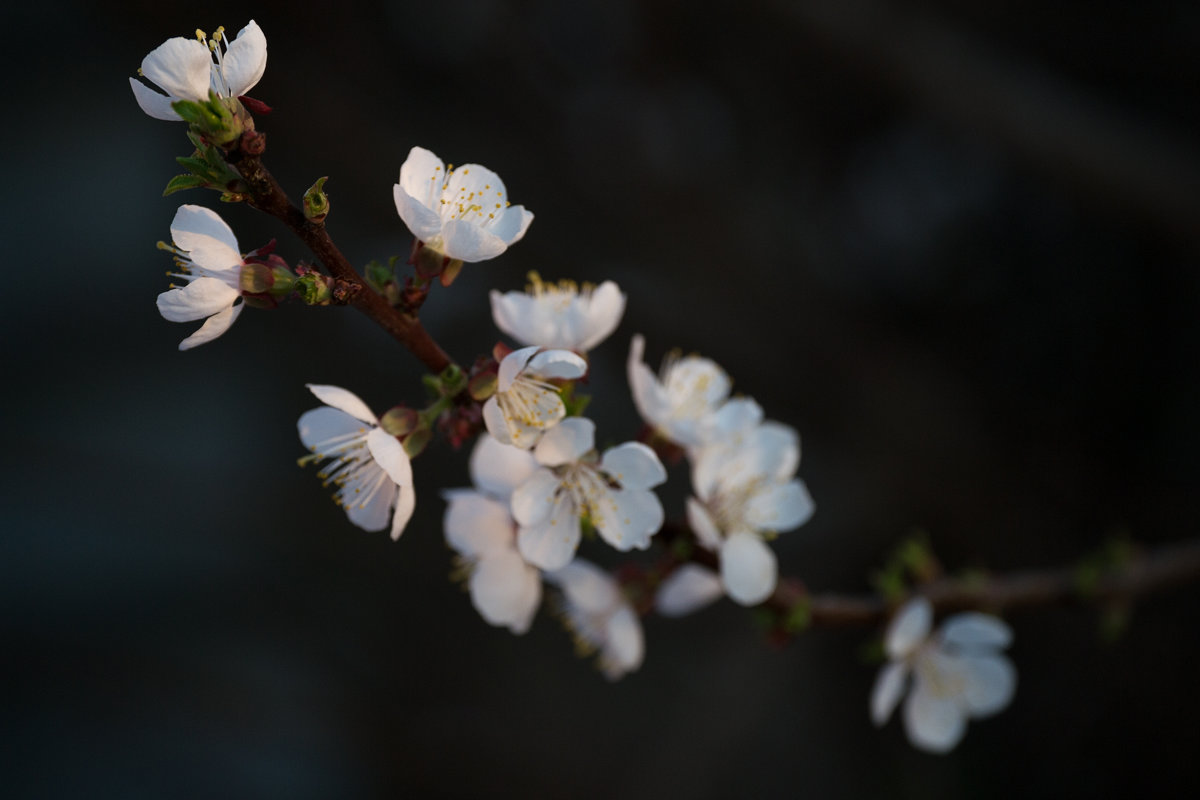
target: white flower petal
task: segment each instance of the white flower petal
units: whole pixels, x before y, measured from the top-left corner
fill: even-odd
[[[593,291],[586,309],[586,333],[574,349],[586,351],[591,350],[615,331],[623,315],[627,299],[614,281],[605,281]]]
[[[627,489],[623,490],[609,490],[606,497],[596,497],[592,499],[591,513],[592,521],[602,538],[619,551],[648,548],[652,535],[662,528],[664,513],[661,503],[654,493],[646,490]]]
[[[906,701],[904,709],[904,721],[909,740],[916,747],[934,753],[947,753],[964,737],[967,716],[954,698],[940,697],[931,691],[918,679],[915,683],[915,688]]]
[[[515,489],[531,477],[538,468],[537,462],[530,452],[500,442],[484,433],[479,438],[469,460],[469,470],[473,483],[481,490],[497,498],[507,501]]]
[[[810,518],[814,510],[814,504],[804,484],[798,480],[792,480],[784,484],[771,485],[753,496],[747,505],[745,518],[750,525],[758,530],[789,531],[801,525]]]
[[[512,437],[508,430],[508,424],[504,412],[500,409],[498,400],[494,394],[485,402],[482,412],[486,430],[489,436],[499,443],[505,446],[513,446]]]
[[[1008,647],[1012,639],[1011,630],[1004,622],[994,616],[977,612],[967,612],[954,615],[944,622],[938,635],[942,642],[969,652],[985,651],[991,648],[1001,649]]]
[[[518,529],[517,544],[521,556],[532,565],[545,570],[556,570],[566,565],[573,559],[581,538],[580,521],[578,511],[569,494],[565,492],[556,497],[548,517],[534,525],[522,526]]]
[[[561,487],[561,479],[548,469],[540,469],[513,491],[511,499],[511,508],[514,519],[521,525],[535,525],[547,519],[551,512],[555,499]]]
[[[347,390],[340,387],[329,385],[307,384],[305,385],[319,400],[327,405],[341,410],[355,418],[373,425],[377,425],[377,419],[370,409],[358,396]]]
[[[171,289],[160,294],[157,299],[157,307],[163,317],[171,322],[187,322],[209,317],[222,311],[228,311],[239,296],[239,292],[217,278],[201,277],[192,281],[185,286]]]
[[[395,501],[390,534],[391,540],[398,540],[411,517],[415,509],[415,491],[411,484],[398,487]]]
[[[506,245],[511,245],[522,239],[532,222],[534,215],[522,206],[518,205],[502,209],[495,220],[487,226],[488,231],[506,243]]]
[[[241,96],[258,83],[265,71],[267,56],[267,44],[265,36],[255,21],[251,20],[228,45],[226,52],[223,54],[221,71],[233,97]]]
[[[668,617],[679,617],[695,612],[720,598],[724,593],[724,587],[720,578],[715,572],[702,566],[688,563],[683,565],[670,574],[662,583],[656,595],[655,604],[658,613]]]
[[[460,554],[469,557],[479,557],[510,550],[514,547],[516,528],[507,504],[472,491],[467,491],[451,495],[444,519],[444,529],[447,543]]]
[[[218,337],[228,330],[241,312],[245,304],[237,303],[218,312],[209,317],[198,330],[179,343],[179,350],[184,351],[208,342]]]
[[[397,187],[437,218],[436,226],[429,235],[433,235],[440,231],[441,220],[437,208],[442,186],[445,181],[445,165],[434,153],[422,147],[414,146],[401,167]]]
[[[572,417],[563,420],[543,436],[534,449],[534,455],[540,465],[551,467],[575,462],[594,448],[594,437],[595,425],[591,420],[583,417]]]
[[[763,414],[761,406],[751,398],[734,398],[725,402],[708,420],[702,431],[705,443],[714,441],[721,442],[738,433],[749,431],[762,422]]]
[[[601,469],[627,489],[649,489],[659,485],[666,481],[667,475],[665,468],[653,450],[644,444],[636,442],[627,442],[606,451],[601,462]]]
[[[508,391],[517,377],[524,371],[529,361],[539,350],[539,346],[530,346],[513,351],[503,358],[499,365],[497,377],[497,392],[503,392]]]
[[[933,610],[928,598],[918,596],[907,602],[895,615],[889,625],[884,637],[885,650],[889,658],[895,660],[905,658],[915,650],[929,635],[932,625]]]
[[[412,470],[410,460],[403,446],[397,438],[380,428],[375,428],[368,433],[366,439],[367,445],[372,458],[387,474],[390,479],[400,487],[412,487]]]
[[[168,40],[148,54],[141,63],[141,72],[149,80],[173,97],[197,101],[206,100],[208,96],[212,59],[208,48],[195,39],[175,37]]]
[[[134,78],[130,78],[129,81],[139,107],[151,117],[168,121],[179,121],[183,119],[170,107],[174,99],[151,89]]]
[[[582,377],[587,371],[587,362],[577,354],[568,350],[558,349],[550,349],[539,352],[530,359],[526,368],[529,372],[545,379],[563,379],[572,380]]]
[[[871,718],[874,725],[878,727],[882,726],[890,717],[903,694],[908,674],[908,665],[903,662],[893,662],[883,666],[879,672],[871,694],[870,705]]]
[[[606,638],[600,654],[600,666],[606,677],[612,681],[640,667],[644,656],[644,637],[641,624],[637,615],[630,606],[624,604],[611,613],[606,626]]]
[[[721,532],[703,504],[694,498],[689,497],[686,502],[686,510],[688,522],[700,545],[708,550],[716,552],[720,549],[722,541]]]
[[[244,263],[232,230],[219,215],[207,208],[194,205],[183,205],[177,210],[170,227],[173,241],[177,247],[187,252],[190,260],[206,270],[213,271],[233,270]]]
[[[589,614],[600,614],[610,611],[621,599],[620,591],[614,579],[606,572],[590,562],[583,559],[577,559],[562,568],[545,574],[545,579],[562,590],[567,601],[572,605]]]
[[[331,455],[315,449],[332,440],[340,441],[356,434],[365,434],[367,430],[362,421],[355,418],[341,410],[327,406],[323,406],[304,412],[298,422],[298,430],[301,441],[308,448],[322,455]]]
[[[1015,693],[1017,676],[1015,668],[1007,657],[997,656],[968,656],[963,659],[965,665],[964,674],[965,681],[964,696],[966,707],[971,717],[982,718],[995,714],[1007,707]]]
[[[443,222],[441,231],[442,239],[442,250],[448,257],[470,263],[491,259],[503,253],[507,248],[507,242],[470,220],[453,219]]]
[[[930,629],[934,624],[934,608],[926,597],[914,597],[897,611],[889,625],[887,632],[883,634],[883,648],[887,650],[888,657],[894,660],[908,656],[928,637]]]
[[[442,222],[437,213],[423,205],[419,200],[413,197],[398,184],[393,187],[394,202],[399,216],[416,238],[424,243],[440,235]]]
[[[493,289],[489,294],[494,323],[500,331],[526,345],[550,346],[539,342],[528,340],[523,332],[527,327],[525,323],[525,316],[521,313],[520,308],[529,298],[526,294],[519,292],[502,293]]]
[[[720,555],[722,580],[731,599],[745,606],[755,605],[767,599],[775,589],[777,577],[777,563],[773,551],[758,535],[742,532],[737,532],[728,537],[721,548]]]
[[[510,549],[491,554],[481,559],[469,578],[469,587],[472,603],[486,621],[492,625],[509,627],[513,633],[521,634],[527,631],[541,599],[541,585],[537,570],[526,563],[515,550]]]
[[[643,362],[645,340],[641,334],[635,334],[632,338],[627,364],[627,375],[634,401],[639,413],[648,424],[658,426],[666,414],[666,398],[664,389],[653,372]]]

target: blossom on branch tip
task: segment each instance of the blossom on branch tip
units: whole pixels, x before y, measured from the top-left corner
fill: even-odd
[[[571,280],[545,284],[535,271],[529,274],[530,284],[525,292],[508,292],[503,294],[493,290],[490,295],[493,319],[500,330],[523,344],[585,352],[592,349],[611,334],[619,323],[625,307],[626,298],[613,281],[606,281],[595,288],[586,284],[581,288]]]
[[[390,534],[392,539],[398,539],[412,515],[415,505],[411,463],[399,439],[382,429],[377,418],[365,403],[353,393],[335,386],[309,384],[308,388],[325,406],[307,411],[299,418],[298,429],[301,442],[313,452],[299,462],[327,462],[318,474],[327,486],[337,486],[334,498],[353,524],[367,531],[379,531],[388,527],[389,513],[391,517]]]
[[[757,425],[762,419],[762,409],[750,398],[729,398],[732,384],[727,374],[712,360],[697,356],[670,356],[664,362],[659,375],[655,375],[643,361],[645,341],[641,335],[635,335],[632,340],[627,365],[627,373],[635,403],[640,414],[647,424],[671,441],[688,448],[698,447],[708,442],[720,440]]]
[[[413,147],[401,168],[398,183],[394,185],[394,199],[398,213],[415,237],[427,247],[449,259],[467,262],[477,262],[496,257],[523,237],[534,216],[523,207],[510,205],[505,185],[496,173],[478,164],[465,164],[457,168],[445,166],[435,154],[421,147]]]
[[[495,393],[486,402],[483,408],[484,423],[489,433],[500,442],[525,449],[533,447],[545,431],[558,424],[567,412],[558,388],[550,380],[572,380],[582,377],[587,371],[587,363],[575,353],[565,350],[546,350],[533,346],[513,351],[504,357],[499,364]]]
[[[890,662],[879,671],[870,700],[871,719],[877,727],[885,724],[908,687],[910,674],[913,682],[904,706],[904,724],[910,742],[919,749],[935,753],[949,752],[964,737],[967,718],[984,718],[1000,712],[1011,702],[1016,686],[1016,671],[1009,659],[998,652],[1010,644],[1013,636],[1007,625],[994,616],[976,612],[958,614],[945,620],[937,633],[931,636],[933,609],[927,598],[917,597],[899,609],[886,631],[884,643]]]
[[[609,574],[587,561],[577,559],[559,569],[545,574],[546,581],[557,586],[562,592],[561,614],[565,623],[574,635],[578,652],[582,655],[597,654],[597,665],[609,680],[615,680],[639,668],[644,658],[644,635],[637,613],[623,595],[618,584]]]
[[[196,38],[173,37],[154,49],[143,59],[139,73],[167,94],[160,94],[133,78],[129,79],[136,100],[143,111],[154,118],[177,121],[182,119],[170,105],[179,100],[208,101],[210,89],[222,98],[238,98],[258,83],[265,71],[267,56],[266,38],[257,23],[251,20],[230,43],[222,28],[218,28],[211,39],[198,29]]]
[[[533,454],[541,468],[513,492],[510,508],[519,525],[517,543],[523,558],[544,570],[560,569],[573,559],[581,537],[582,521],[585,517],[607,543],[621,551],[649,548],[650,539],[661,527],[665,516],[660,502],[651,489],[667,480],[665,469],[651,448],[631,441],[611,448],[598,458],[594,450],[594,423],[582,417],[570,417],[542,437]]]
[[[179,208],[170,227],[174,247],[159,246],[174,253],[178,272],[167,273],[188,282],[182,286],[174,286],[157,297],[157,307],[164,318],[173,322],[188,322],[205,319],[204,325],[180,343],[179,350],[186,350],[215,339],[228,330],[242,310],[240,281],[244,259],[232,230],[215,212],[201,206],[185,205]]]
[[[449,502],[444,519],[446,542],[457,552],[469,572],[467,580],[472,603],[481,616],[491,625],[508,627],[514,634],[523,634],[528,630],[541,600],[541,582],[538,570],[523,559],[516,548],[516,526],[509,509],[509,500],[514,489],[537,469],[537,463],[529,452],[499,443],[484,433],[479,438],[470,458],[470,470],[475,489],[448,490],[442,495]]]
[[[688,521],[700,544],[719,554],[721,579],[729,596],[741,605],[754,605],[763,601],[774,591],[777,579],[777,561],[763,538],[799,527],[813,514],[814,506],[803,482],[793,477],[798,467],[800,455],[798,435],[789,426],[768,422],[723,441],[712,443],[697,451],[693,461],[692,480],[695,496],[687,501]]]

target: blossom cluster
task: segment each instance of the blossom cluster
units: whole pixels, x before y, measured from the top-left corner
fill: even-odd
[[[627,298],[615,283],[547,282],[531,271],[526,291],[490,292],[493,323],[518,346],[499,344],[467,373],[453,365],[427,381],[436,397],[424,410],[399,405],[379,415],[350,390],[318,383],[307,387],[322,404],[299,417],[298,434],[320,476],[353,525],[399,538],[413,517],[417,499],[412,462],[439,429],[456,445],[477,434],[468,462],[471,487],[445,490],[444,534],[476,609],[486,622],[523,635],[545,601],[570,629],[581,652],[595,653],[600,670],[612,680],[639,668],[646,652],[640,614],[652,608],[669,618],[694,612],[724,596],[745,607],[772,601],[780,579],[771,540],[802,525],[813,515],[814,503],[799,477],[800,443],[795,429],[767,418],[753,398],[733,394],[732,378],[716,363],[702,356],[670,354],[657,373],[646,365],[644,337],[632,336],[625,368],[633,403],[645,424],[639,439],[597,450],[595,422],[581,414],[591,389],[588,354],[611,336],[621,324]],[[881,672],[871,699],[872,720],[883,725],[912,683],[904,714],[908,735],[919,748],[942,753],[962,738],[966,719],[995,713],[1011,701],[1016,673],[999,651],[1012,637],[1002,622],[982,614],[958,615],[931,636],[932,607],[917,599],[900,610],[885,637],[890,662]],[[510,201],[506,185],[495,172],[479,164],[448,165],[427,148],[411,147],[391,193],[397,214],[414,238],[410,262],[416,274],[400,286],[391,273],[354,289],[380,292],[391,307],[414,316],[434,277],[447,287],[464,264],[496,259],[527,234],[535,215]],[[266,36],[253,20],[230,42],[219,28],[212,37],[171,38],[146,56],[138,73],[156,88],[130,78],[136,102],[152,118],[187,121],[196,156],[179,161],[194,171],[167,188],[217,187],[237,201],[240,176],[225,154],[254,129],[246,109],[262,106],[244,96],[265,74]],[[177,284],[158,296],[158,309],[169,322],[204,322],[178,346],[184,351],[228,332],[245,305],[268,307],[293,296],[310,305],[330,304],[335,296],[331,278],[301,264],[294,271],[268,247],[243,254],[231,228],[213,210],[183,204],[170,226]],[[689,561],[674,551],[637,586],[579,555],[594,542],[620,553],[648,550],[664,525],[665,511],[655,490],[669,479],[661,456],[686,460],[692,489],[683,510],[689,543],[707,555]],[[304,212],[311,224],[321,224],[329,209],[319,196],[322,178],[306,196]]]

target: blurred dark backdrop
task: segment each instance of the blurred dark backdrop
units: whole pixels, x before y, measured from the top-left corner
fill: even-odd
[[[619,442],[637,425],[622,373],[630,334],[646,333],[652,362],[673,346],[714,357],[775,417],[800,429],[816,517],[777,542],[782,568],[819,589],[861,590],[895,541],[920,526],[948,567],[1065,565],[1120,531],[1150,545],[1197,535],[1200,194],[1200,11],[1194,3],[888,2],[455,1],[393,4],[347,0],[325,4],[36,3],[6,10],[5,239],[10,257],[3,327],[8,441],[3,490],[4,793],[14,797],[873,797],[1152,796],[1195,781],[1199,589],[1186,587],[1139,603],[1129,633],[1112,647],[1099,643],[1094,610],[1059,608],[1012,616],[1020,681],[1014,704],[941,759],[913,751],[896,721],[876,732],[866,717],[873,670],[859,655],[873,631],[813,632],[778,653],[765,646],[746,613],[728,603],[679,622],[648,619],[645,667],[614,686],[572,655],[568,637],[545,615],[523,639],[484,625],[448,576],[438,489],[466,484],[465,455],[437,445],[417,461],[418,513],[399,543],[350,527],[308,471],[295,468],[297,415],[314,404],[304,382],[343,384],[377,408],[420,399],[419,365],[352,310],[295,307],[246,312],[226,337],[185,354],[174,348],[192,327],[163,322],[153,306],[170,262],[154,249],[181,201],[218,206],[212,194],[158,195],[188,147],[181,127],[142,116],[126,84],[145,53],[170,36],[258,20],[269,38],[270,64],[254,95],[270,103],[268,164],[295,198],[318,176],[330,175],[331,232],[355,263],[408,251],[409,237],[393,208],[390,188],[411,145],[494,168],[537,218],[525,242],[430,298],[425,321],[464,362],[498,339],[485,307],[487,290],[521,288],[525,273],[619,283],[630,295],[623,326],[593,357],[599,438]],[[307,254],[287,233],[244,207],[219,207],[247,250],[277,235],[289,261]],[[681,470],[662,493],[670,514],[680,513],[688,481]]]

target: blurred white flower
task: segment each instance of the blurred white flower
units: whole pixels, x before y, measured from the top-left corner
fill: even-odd
[[[298,429],[302,443],[313,453],[300,462],[329,460],[319,475],[327,485],[337,486],[334,497],[353,524],[370,532],[386,529],[391,514],[391,538],[398,539],[413,513],[415,501],[410,460],[399,440],[379,427],[378,420],[362,400],[347,390],[334,386],[309,384],[308,388],[325,406],[307,411],[299,418]]]
[[[499,329],[522,344],[584,352],[592,349],[613,332],[619,323],[625,307],[626,298],[613,281],[606,281],[597,287],[581,287],[570,281],[546,284],[535,271],[529,274],[530,284],[526,292],[490,293],[494,322]]]
[[[534,446],[545,431],[558,424],[567,413],[557,387],[547,381],[557,379],[573,380],[587,373],[587,363],[575,353],[565,350],[545,350],[532,346],[510,352],[499,364],[496,392],[484,405],[483,416],[487,431],[501,443],[527,449]]]
[[[577,648],[581,655],[597,652],[597,665],[609,680],[615,680],[640,667],[644,656],[644,636],[638,615],[623,595],[616,581],[605,572],[587,561],[576,559],[560,569],[545,574],[546,581],[561,588],[563,594],[562,613],[564,620],[575,636]]]
[[[170,274],[187,282],[184,286],[174,286],[157,297],[157,307],[164,318],[173,322],[189,322],[207,318],[199,329],[180,343],[179,350],[186,350],[217,338],[229,328],[242,310],[240,280],[244,260],[232,230],[215,212],[201,206],[185,205],[179,208],[170,227],[174,247],[159,246],[174,253],[179,272]]]
[[[635,404],[642,418],[662,435],[685,448],[695,448],[714,441],[719,441],[756,425],[762,420],[762,409],[750,398],[728,398],[732,385],[728,376],[714,361],[697,356],[672,356],[665,360],[659,375],[655,375],[643,361],[645,341],[641,335],[634,335],[626,367]]]
[[[774,591],[777,579],[777,562],[763,538],[801,526],[813,514],[814,506],[803,482],[793,478],[800,458],[798,434],[789,427],[775,422],[767,422],[723,441],[708,445],[694,453],[692,476],[694,496],[687,501],[688,521],[702,546],[719,554],[721,579],[729,596],[742,605],[753,605],[763,601]]]
[[[210,89],[222,97],[240,97],[258,83],[265,71],[267,56],[266,36],[252,19],[230,43],[225,36],[223,28],[218,28],[210,40],[198,29],[196,38],[173,37],[153,50],[143,60],[139,73],[165,92],[160,94],[133,78],[129,79],[136,100],[144,112],[155,118],[176,121],[182,119],[170,106],[180,99],[201,102],[208,100]]]
[[[536,470],[538,465],[529,452],[499,443],[484,433],[479,438],[470,458],[470,471],[475,490],[449,490],[442,494],[449,503],[444,519],[446,541],[461,557],[469,570],[468,585],[472,603],[481,616],[491,625],[508,627],[514,634],[523,634],[528,630],[541,600],[541,583],[538,570],[525,562],[516,549],[516,525],[510,513],[509,502],[513,490]]]
[[[449,258],[469,262],[477,262],[496,257],[523,237],[534,216],[522,206],[511,206],[504,184],[497,174],[476,163],[448,169],[436,155],[422,147],[413,147],[400,170],[399,183],[394,186],[394,200],[399,215],[416,238],[427,247]]]
[[[541,468],[513,492],[511,507],[519,526],[517,547],[527,561],[545,570],[559,569],[572,560],[581,538],[581,519],[586,517],[607,543],[621,551],[649,548],[650,538],[662,526],[664,514],[660,501],[650,489],[666,480],[666,471],[654,452],[642,443],[628,442],[607,450],[598,462],[594,450],[594,424],[586,418],[570,417],[548,432],[533,451]]]
[[[932,607],[927,598],[919,597],[908,602],[894,617],[885,635],[885,647],[891,662],[879,671],[871,696],[871,716],[876,727],[885,724],[905,691],[911,673],[913,685],[904,706],[904,724],[910,742],[920,749],[936,753],[945,753],[952,749],[964,736],[967,718],[983,718],[997,713],[1010,703],[1016,688],[1016,671],[1009,659],[998,652],[1011,643],[1011,630],[995,616],[974,612],[955,615],[945,620],[938,632],[931,637]]]

